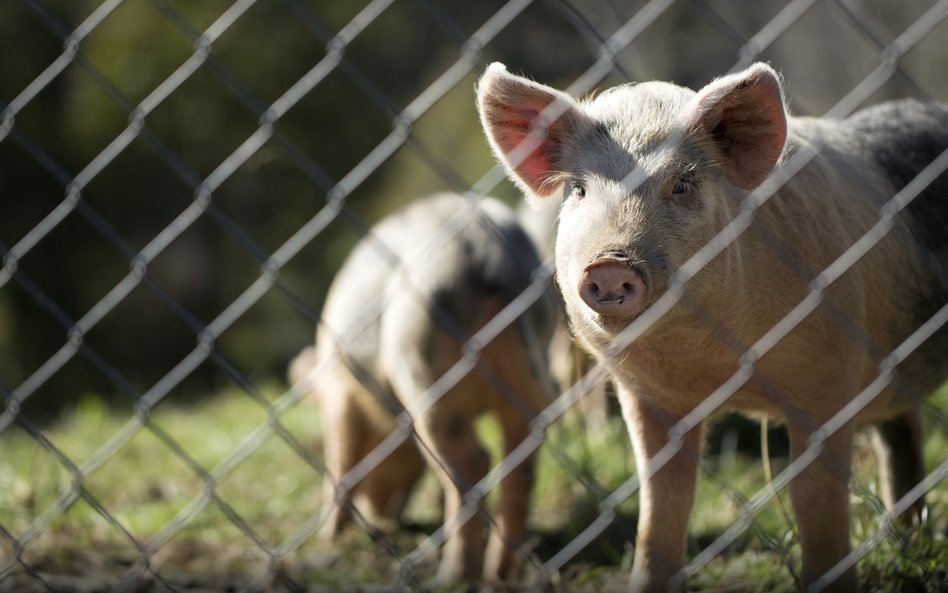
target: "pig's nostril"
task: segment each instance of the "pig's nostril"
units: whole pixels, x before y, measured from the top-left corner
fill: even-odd
[[[630,299],[635,293],[635,286],[625,281],[621,287],[621,291],[616,294],[609,296],[600,296],[599,289],[597,285],[594,295],[598,303],[606,305],[611,304],[622,304],[628,296]]]

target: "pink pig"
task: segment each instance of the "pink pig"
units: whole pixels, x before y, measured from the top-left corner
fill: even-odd
[[[947,107],[904,100],[868,108],[842,121],[788,116],[780,78],[768,65],[758,63],[743,71],[715,80],[697,92],[664,82],[621,85],[584,101],[508,72],[502,64],[491,64],[479,82],[477,96],[482,123],[494,152],[530,200],[563,197],[556,246],[556,275],[576,339],[611,369],[634,448],[641,481],[639,523],[631,582],[633,591],[663,591],[683,586],[688,518],[693,505],[702,439],[700,424],[680,437],[682,447],[652,473],[643,469],[670,440],[669,430],[751,361],[753,374],[725,403],[725,407],[778,419],[787,425],[793,460],[807,450],[812,434],[879,375],[882,359],[948,303],[948,176],[940,175],[906,208],[883,239],[827,288],[817,308],[760,357],[748,349],[808,295],[812,281],[880,219],[880,207],[948,147]],[[849,486],[853,433],[858,426],[874,424],[886,503],[891,505],[924,477],[919,409],[923,399],[948,378],[948,333],[943,326],[908,357],[898,361],[894,380],[850,421],[822,442],[818,457],[788,485],[801,539],[804,586],[816,581],[849,553]],[[814,146],[821,151],[755,212],[753,222],[687,283],[683,298],[615,356],[606,355],[617,335],[667,292],[679,267],[738,216],[746,196],[799,151]],[[851,592],[859,587],[855,570],[847,570],[827,588]],[[916,502],[907,520],[922,517],[924,502]]]

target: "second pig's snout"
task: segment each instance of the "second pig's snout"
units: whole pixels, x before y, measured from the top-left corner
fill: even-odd
[[[641,275],[629,262],[627,258],[617,258],[611,255],[605,255],[594,260],[586,266],[581,276],[578,289],[581,297],[588,307],[600,315],[609,317],[630,318],[639,314],[644,307],[647,289],[646,285]]]

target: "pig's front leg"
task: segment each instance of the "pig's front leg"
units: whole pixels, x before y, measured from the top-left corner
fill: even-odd
[[[667,592],[673,590],[671,579],[685,566],[688,519],[694,502],[701,443],[701,425],[688,432],[680,442],[681,447],[659,466],[671,450],[664,450],[669,441],[668,431],[678,419],[652,400],[640,396],[625,388],[620,388],[619,393],[623,413],[635,452],[637,470],[640,481],[640,507],[631,588],[633,592]],[[683,590],[684,582],[676,584]]]
[[[851,425],[844,426],[819,444],[810,444],[808,432],[790,423],[788,429],[791,451],[791,460],[796,461],[811,447],[820,454],[794,478],[789,487],[793,507],[800,534],[803,570],[802,579],[805,589],[832,568],[849,553],[849,483],[851,472],[851,451],[854,430]],[[850,593],[858,590],[857,572],[851,568],[832,582],[825,584],[824,591]]]

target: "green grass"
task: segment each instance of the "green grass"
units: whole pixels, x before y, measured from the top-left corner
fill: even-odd
[[[46,586],[74,591],[102,590],[141,572],[141,545],[157,577],[153,590],[199,587],[217,591],[257,582],[263,591],[286,590],[282,575],[312,591],[375,589],[397,578],[400,558],[414,550],[438,524],[440,495],[434,478],[427,475],[406,510],[406,528],[375,539],[355,528],[331,546],[312,537],[310,526],[319,518],[321,447],[317,407],[304,402],[279,417],[276,431],[268,429],[267,409],[241,392],[227,392],[191,406],[160,405],[144,428],[128,408],[111,407],[95,395],[84,398],[70,417],[41,431],[56,452],[16,424],[0,436],[0,527],[24,546],[16,551],[9,537],[0,537],[0,568],[18,554],[23,563],[0,575],[0,591],[46,590]],[[602,499],[626,480],[635,469],[622,421],[617,419],[589,434],[580,421],[564,421],[552,426],[540,454],[525,579],[600,516]],[[688,581],[692,591],[797,591],[798,546],[785,493],[766,507],[738,539]],[[948,591],[948,484],[943,482],[928,494],[932,530],[897,531],[882,539],[858,565],[866,591]],[[707,546],[741,517],[742,505],[766,484],[759,458],[740,454],[707,457],[689,533],[692,556]],[[554,591],[625,591],[632,555],[630,540],[638,507],[634,495],[617,507],[617,519],[561,568],[552,585]],[[859,545],[878,532],[881,504],[876,493],[875,463],[865,438],[858,439],[852,501],[854,545]],[[946,425],[936,421],[935,409],[948,409],[948,387],[930,402],[925,454],[930,470],[948,457]],[[257,540],[272,550],[296,541],[276,572]],[[496,456],[499,446],[497,424],[487,419],[478,426]],[[89,467],[92,455],[120,443],[105,463]],[[429,557],[416,568],[422,581],[432,573],[437,558]],[[79,489],[70,464],[85,470]],[[774,472],[786,466],[786,459],[776,458]],[[271,387],[264,396],[278,398],[280,389]]]

